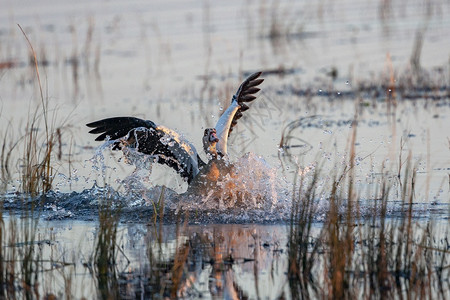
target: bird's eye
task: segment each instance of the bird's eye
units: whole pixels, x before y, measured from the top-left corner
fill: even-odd
[[[208,134],[208,129],[205,129],[204,134],[204,136],[207,136]]]

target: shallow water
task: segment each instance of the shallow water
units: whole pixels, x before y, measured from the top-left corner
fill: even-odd
[[[252,298],[258,295],[271,298],[286,292],[285,280],[286,256],[286,227],[278,225],[265,226],[261,225],[204,225],[184,227],[166,226],[159,228],[141,224],[124,224],[119,226],[117,242],[122,250],[117,256],[116,274],[112,280],[117,280],[114,284],[122,298],[148,297],[158,295],[158,288],[165,289],[158,284],[152,285],[148,279],[159,271],[161,277],[169,274],[174,261],[186,242],[190,241],[188,274],[180,293],[190,297],[224,297],[239,292]],[[88,265],[95,248],[96,228],[99,223],[72,221],[53,221],[43,225],[39,232],[42,240],[35,242],[40,244],[43,269],[47,269],[47,278],[53,276],[61,280],[42,281],[42,288],[55,292],[62,291],[67,284],[61,276],[62,274],[71,279],[70,286],[65,287],[72,292],[72,296],[78,299],[84,296],[91,299],[98,291],[97,278]],[[170,283],[164,293],[166,297],[170,295]],[[155,267],[155,262],[160,266],[161,270]],[[6,224],[10,221],[7,217]],[[47,260],[54,263],[46,263]]]
[[[237,258],[256,260],[228,265],[218,273],[214,264],[188,274],[197,277],[191,297],[225,297],[237,292],[235,282],[251,298],[286,295],[286,256],[287,224],[292,214],[293,184],[297,175],[310,182],[318,171],[315,226],[321,227],[329,210],[330,185],[348,164],[351,150],[350,138],[356,125],[354,181],[359,200],[358,217],[363,223],[371,216],[383,181],[392,186],[388,196],[387,217],[393,221],[404,217],[402,179],[413,172],[407,169],[408,160],[416,171],[412,213],[415,222],[435,221],[441,226],[448,224],[450,208],[449,156],[450,100],[449,39],[450,5],[444,1],[382,1],[363,4],[357,1],[276,1],[272,2],[248,1],[152,1],[42,1],[30,3],[2,0],[0,15],[0,131],[6,149],[13,147],[9,167],[11,177],[7,179],[2,158],[3,205],[11,214],[19,215],[35,204],[41,204],[39,230],[56,232],[56,243],[49,246],[66,253],[82,251],[75,264],[88,261],[97,232],[99,203],[108,198],[116,212],[121,212],[121,242],[131,262],[128,266],[121,257],[118,288],[139,290],[139,273],[148,275],[141,260],[150,240],[147,225],[156,217],[154,205],[162,197],[164,201],[163,223],[170,225],[187,220],[189,224],[180,235],[173,226],[164,227],[164,255],[172,256],[173,243],[196,239],[195,232],[207,241],[199,244],[207,248],[209,236],[226,240],[222,257],[232,248]],[[145,118],[179,131],[200,150],[203,129],[214,125],[243,78],[252,72],[263,70],[262,92],[230,136],[230,158],[238,174],[221,182],[214,191],[208,190],[201,194],[186,193],[187,185],[173,170],[153,164],[138,155],[131,165],[121,152],[112,152],[106,144],[97,143],[84,124],[106,117],[127,115]],[[28,45],[17,24],[21,25],[33,45],[40,63],[39,70],[51,125],[62,129],[53,160],[54,166],[53,189],[44,196],[31,198],[21,192],[23,185],[21,178],[24,144],[14,145],[25,133],[26,122],[37,107],[37,116],[42,115],[39,91]],[[78,265],[72,272],[75,279],[73,293],[77,298],[97,291],[87,267]],[[38,120],[39,145],[45,145],[43,121]],[[345,199],[349,198],[345,185],[337,192]],[[79,286],[90,283],[87,293],[79,293]]]
[[[16,220],[18,241],[14,245],[8,244],[5,253],[14,248],[20,252],[32,243],[36,245],[36,254],[39,272],[39,288],[41,295],[50,294],[60,296],[69,294],[76,299],[98,297],[102,298],[109,292],[123,299],[173,297],[192,298],[224,298],[228,299],[249,298],[293,298],[296,286],[289,281],[287,273],[289,265],[289,226],[280,224],[265,225],[257,224],[221,224],[191,225],[183,224],[163,226],[130,222],[120,224],[117,229],[117,242],[118,249],[115,255],[115,264],[110,266],[107,278],[103,278],[94,265],[100,231],[98,222],[82,220],[45,221],[41,220],[38,225],[37,235],[38,239],[27,242],[23,240],[21,228],[29,222],[24,218]],[[446,223],[437,222],[431,227],[434,233],[433,238],[440,247],[449,231]],[[311,241],[319,237],[323,226],[322,222],[313,223],[310,235]],[[326,253],[320,253],[317,262],[317,280],[322,280],[320,275]],[[14,218],[6,217],[4,221],[8,239]],[[417,228],[425,228],[426,222],[419,222]],[[362,240],[358,250],[363,249],[366,241]],[[449,272],[444,271],[444,284]],[[323,282],[316,282],[317,287],[323,287]],[[178,284],[178,288],[173,290],[174,284]],[[367,228],[364,223],[361,228]]]

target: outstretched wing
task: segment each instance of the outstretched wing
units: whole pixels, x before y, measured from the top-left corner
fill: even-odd
[[[93,128],[89,133],[96,134],[100,134],[95,141],[102,141],[107,139],[114,140],[118,140],[114,143],[113,150],[119,150],[126,146],[134,148],[139,152],[156,157],[158,163],[165,164],[173,168],[184,178],[190,183],[199,173],[199,167],[205,163],[199,157],[195,147],[176,132],[168,128],[162,126],[158,126],[152,121],[131,117],[114,117],[90,123],[86,126]]]
[[[231,104],[219,119],[215,127],[219,141],[216,147],[219,154],[226,155],[227,153],[227,141],[229,136],[237,122],[242,116],[244,111],[249,110],[249,106],[245,103],[251,102],[257,98],[254,94],[261,90],[257,86],[261,84],[265,79],[259,78],[262,72],[258,72],[249,76],[240,86],[236,93],[232,98]]]
[[[127,135],[133,129],[142,127],[145,128],[156,128],[156,124],[149,120],[143,120],[138,118],[132,117],[114,117],[101,120],[86,124],[86,126],[94,128],[88,132],[92,134],[97,134],[102,133],[94,140],[99,141],[103,141],[107,139],[111,140],[115,140],[123,137]]]

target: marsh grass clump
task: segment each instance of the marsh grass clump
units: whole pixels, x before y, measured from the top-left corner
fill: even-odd
[[[18,137],[9,125],[2,131],[3,139],[0,152],[1,176],[1,185],[2,191],[7,192],[8,188],[15,176],[13,172],[14,165],[13,160],[18,159],[17,165],[21,171],[20,186],[23,193],[14,200],[22,203],[22,209],[18,217],[12,212],[6,217],[3,204],[3,197],[0,203],[0,299],[38,299],[47,297],[46,292],[45,274],[52,273],[56,269],[55,265],[66,266],[66,262],[58,262],[44,254],[44,248],[52,245],[51,237],[45,239],[39,228],[39,222],[43,208],[39,202],[29,198],[51,191],[55,169],[54,165],[55,149],[61,148],[61,128],[54,126],[49,116],[48,98],[44,98],[39,72],[37,56],[30,41],[20,25],[18,25],[24,36],[30,48],[33,65],[40,94],[40,105],[30,113],[30,109],[24,135]],[[63,289],[70,290],[70,280],[65,280]],[[42,134],[40,126],[44,126],[45,130]],[[66,298],[71,298],[69,293]]]
[[[36,112],[29,123],[28,121],[26,128],[24,152],[22,174],[22,189],[24,193],[35,196],[42,192],[45,193],[51,190],[54,172],[52,164],[52,153],[54,149],[54,135],[46,133],[46,139],[44,147],[41,147],[40,140],[38,133],[39,130],[37,126],[38,120]]]
[[[60,296],[64,294],[66,299],[71,299],[73,290],[72,291],[73,266],[76,264],[67,260],[64,253],[54,251],[59,248],[55,241],[51,230],[42,230],[42,225],[40,223],[41,212],[37,207],[32,207],[21,211],[20,215],[17,216],[13,214],[5,215],[1,208],[0,213],[0,299],[54,299],[55,295]],[[57,275],[62,275],[62,279],[54,280]]]
[[[0,191],[6,192],[8,188],[8,185],[11,181],[13,175],[12,173],[13,163],[12,165],[13,154],[15,150],[20,143],[21,139],[15,140],[13,138],[12,129],[10,123],[5,129],[4,127],[4,132],[2,132],[3,136],[3,141],[1,142],[0,159],[0,181],[1,179]]]
[[[30,215],[30,211],[24,211],[19,219],[13,216],[9,217],[8,226],[5,222],[3,212],[1,208],[0,239],[0,299],[40,299],[42,288],[40,275],[43,268],[42,248],[44,241],[38,239],[37,231],[39,218],[34,218]]]
[[[433,220],[416,220],[413,215],[417,167],[413,162],[411,152],[405,161],[400,160],[400,166],[394,181],[389,178],[389,167],[383,166],[383,176],[375,194],[380,196],[369,203],[369,217],[364,217],[360,208],[362,198],[355,186],[356,176],[354,171],[356,131],[355,121],[349,141],[349,152],[348,161],[342,169],[335,168],[336,172],[328,184],[326,216],[320,232],[313,235],[311,229],[316,221],[317,212],[317,179],[325,176],[320,168],[316,168],[313,174],[300,174],[296,180],[298,184],[293,194],[292,209],[289,238],[289,286],[292,299],[325,298],[341,299],[366,298],[388,299],[397,298],[429,298],[446,299],[450,288],[448,283],[450,255],[447,239],[436,240],[437,230]],[[400,198],[400,216],[389,216],[387,208],[395,188]],[[449,236],[447,230],[444,236]]]
[[[320,239],[313,239],[312,227],[317,211],[316,188],[318,172],[315,172],[312,179],[309,183],[304,176],[300,175],[298,191],[302,195],[296,194],[299,196],[293,198],[292,207],[289,236],[289,246],[288,250],[289,262],[288,277],[292,295],[291,296],[295,299],[303,298],[305,294],[316,290],[317,284],[314,278],[314,274],[319,253],[319,248],[321,244]],[[294,183],[294,196],[296,193],[296,186]],[[296,174],[300,173],[297,170]]]
[[[18,25],[24,36],[30,48],[30,49],[40,93],[41,107],[36,109],[29,117],[25,128],[24,145],[24,152],[22,164],[22,188],[23,192],[35,196],[40,192],[45,193],[51,189],[53,180],[54,170],[52,164],[52,154],[56,139],[57,130],[52,130],[48,115],[49,111],[48,106],[48,98],[44,98],[36,53],[30,41],[20,25]],[[40,142],[39,126],[42,121],[45,127],[45,141],[43,146]],[[42,120],[39,112],[42,111]]]
[[[362,226],[359,233],[359,239],[360,243],[358,251],[362,254],[357,261],[361,267],[360,273],[363,279],[361,284],[363,287],[361,293],[370,297],[387,298],[428,298],[445,299],[450,287],[443,276],[438,270],[443,270],[450,259],[450,253],[441,240],[437,240],[434,236],[442,234],[436,231],[434,222],[430,220],[419,222],[413,219],[413,209],[417,168],[413,165],[410,155],[403,175],[401,190],[401,216],[392,218],[387,215],[387,206],[389,191],[392,187],[384,180],[381,189],[381,198],[374,203],[372,209],[373,213],[370,221]]]
[[[111,198],[107,195],[99,201],[98,215],[98,220],[99,224],[95,244],[95,251],[93,255],[92,263],[93,269],[91,269],[96,280],[99,296],[102,299],[116,299],[119,294],[118,291],[119,287],[117,269],[119,267],[118,260],[118,255],[121,251],[118,244],[118,227],[120,216],[120,209],[114,208]]]

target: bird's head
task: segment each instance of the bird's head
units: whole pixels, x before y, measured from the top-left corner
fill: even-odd
[[[219,140],[216,135],[216,129],[214,128],[207,128],[206,130],[205,128],[203,139],[202,138],[204,151],[214,157],[217,157],[216,145]]]

